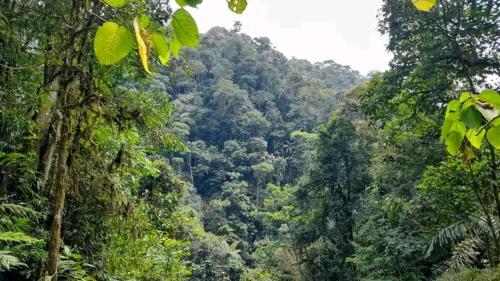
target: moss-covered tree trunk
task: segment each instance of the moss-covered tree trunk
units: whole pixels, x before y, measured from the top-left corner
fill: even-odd
[[[93,28],[94,18],[99,4],[92,0],[74,0],[69,4],[54,0],[51,5],[47,5],[47,14],[55,6],[71,9],[70,18],[71,26],[61,20],[61,26],[67,26],[63,33],[53,33],[51,39],[58,43],[50,48],[61,53],[56,60],[47,62],[45,75],[46,87],[50,101],[48,107],[43,109],[38,118],[42,138],[39,147],[39,161],[40,183],[50,188],[51,225],[48,251],[47,272],[53,281],[57,281],[57,265],[59,261],[59,254],[62,241],[61,234],[66,193],[71,187],[71,182],[68,178],[68,173],[71,168],[71,153],[75,144],[73,140],[75,132],[77,116],[85,109],[85,99],[91,95],[92,77],[88,70],[90,64],[88,60],[91,49],[88,39],[89,35]]]

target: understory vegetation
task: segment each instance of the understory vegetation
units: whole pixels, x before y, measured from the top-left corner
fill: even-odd
[[[389,70],[365,75],[331,60],[315,63],[282,55],[266,37],[253,38],[241,32],[239,21],[230,29],[215,27],[200,35],[188,9],[203,5],[201,0],[177,0],[180,9],[173,11],[168,0],[45,0],[1,0],[0,5],[0,280],[29,280],[260,281],[456,281],[500,281],[500,47],[500,2],[489,0],[413,0],[384,0],[379,15],[379,31],[390,39],[387,48],[393,55]],[[229,10],[241,14],[248,3],[244,0],[229,0]]]

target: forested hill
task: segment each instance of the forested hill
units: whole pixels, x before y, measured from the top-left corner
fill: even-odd
[[[202,37],[200,48],[188,51],[184,61],[179,61],[171,70],[173,74],[168,91],[172,95],[178,129],[178,133],[190,142],[191,154],[192,159],[188,168],[193,175],[194,185],[200,194],[213,198],[224,184],[237,180],[245,181],[253,186],[260,184],[261,189],[269,181],[281,183],[292,182],[304,173],[296,154],[304,152],[294,146],[293,132],[313,132],[318,125],[326,122],[345,97],[347,91],[363,79],[358,72],[330,61],[313,64],[305,60],[289,59],[272,47],[270,40],[266,38],[252,38],[244,34],[222,28],[214,28]],[[258,178],[252,169],[264,168],[262,178]],[[266,167],[273,170],[264,171]]]
[[[273,192],[278,192],[281,186],[288,186],[288,191],[281,196],[291,196],[291,184],[296,183],[300,177],[307,174],[313,165],[317,127],[329,120],[332,114],[344,101],[351,88],[365,80],[357,71],[330,61],[314,64],[306,60],[288,59],[271,45],[269,38],[252,38],[237,31],[215,27],[202,36],[199,48],[187,51],[181,60],[177,60],[168,71],[171,75],[168,91],[172,96],[175,107],[175,132],[187,142],[190,152],[173,155],[172,166],[185,180],[192,183],[197,195],[201,195],[201,205],[197,211],[205,230],[217,236],[232,247],[233,255],[225,254],[218,244],[209,243],[200,245],[194,243],[190,253],[196,261],[210,262],[210,266],[193,272],[192,280],[239,280],[249,268],[254,268],[259,263],[281,263],[283,278],[298,278],[296,258],[287,244],[283,249],[275,248],[282,242],[270,241],[281,225],[273,226],[262,211],[272,208]],[[270,274],[259,267],[248,280],[260,280]],[[274,249],[285,252],[274,261],[264,253]],[[196,200],[187,199],[186,205],[195,206]]]

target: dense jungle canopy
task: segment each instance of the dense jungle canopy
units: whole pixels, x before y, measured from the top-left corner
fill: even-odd
[[[0,281],[102,280],[107,281],[359,281],[499,281],[500,277],[500,1],[490,0],[384,0],[378,16],[380,32],[389,38],[387,49],[393,56],[388,71],[364,74],[331,60],[316,63],[287,57],[272,45],[272,38],[254,37],[242,33],[239,21],[230,29],[214,27],[201,35],[190,11],[198,7],[203,12],[203,0],[176,0],[177,10],[166,0],[0,0]],[[253,0],[226,0],[228,9],[219,12],[242,14]]]

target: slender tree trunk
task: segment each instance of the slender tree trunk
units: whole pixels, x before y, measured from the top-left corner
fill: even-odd
[[[65,122],[62,127],[60,140],[57,149],[58,156],[57,159],[57,166],[55,167],[56,173],[53,197],[53,205],[52,222],[50,230],[49,256],[47,268],[49,276],[52,276],[52,280],[57,281],[57,264],[59,260],[59,252],[61,244],[61,235],[62,221],[67,185],[67,173],[68,169],[67,165],[70,139],[70,129],[69,120],[64,120]]]

